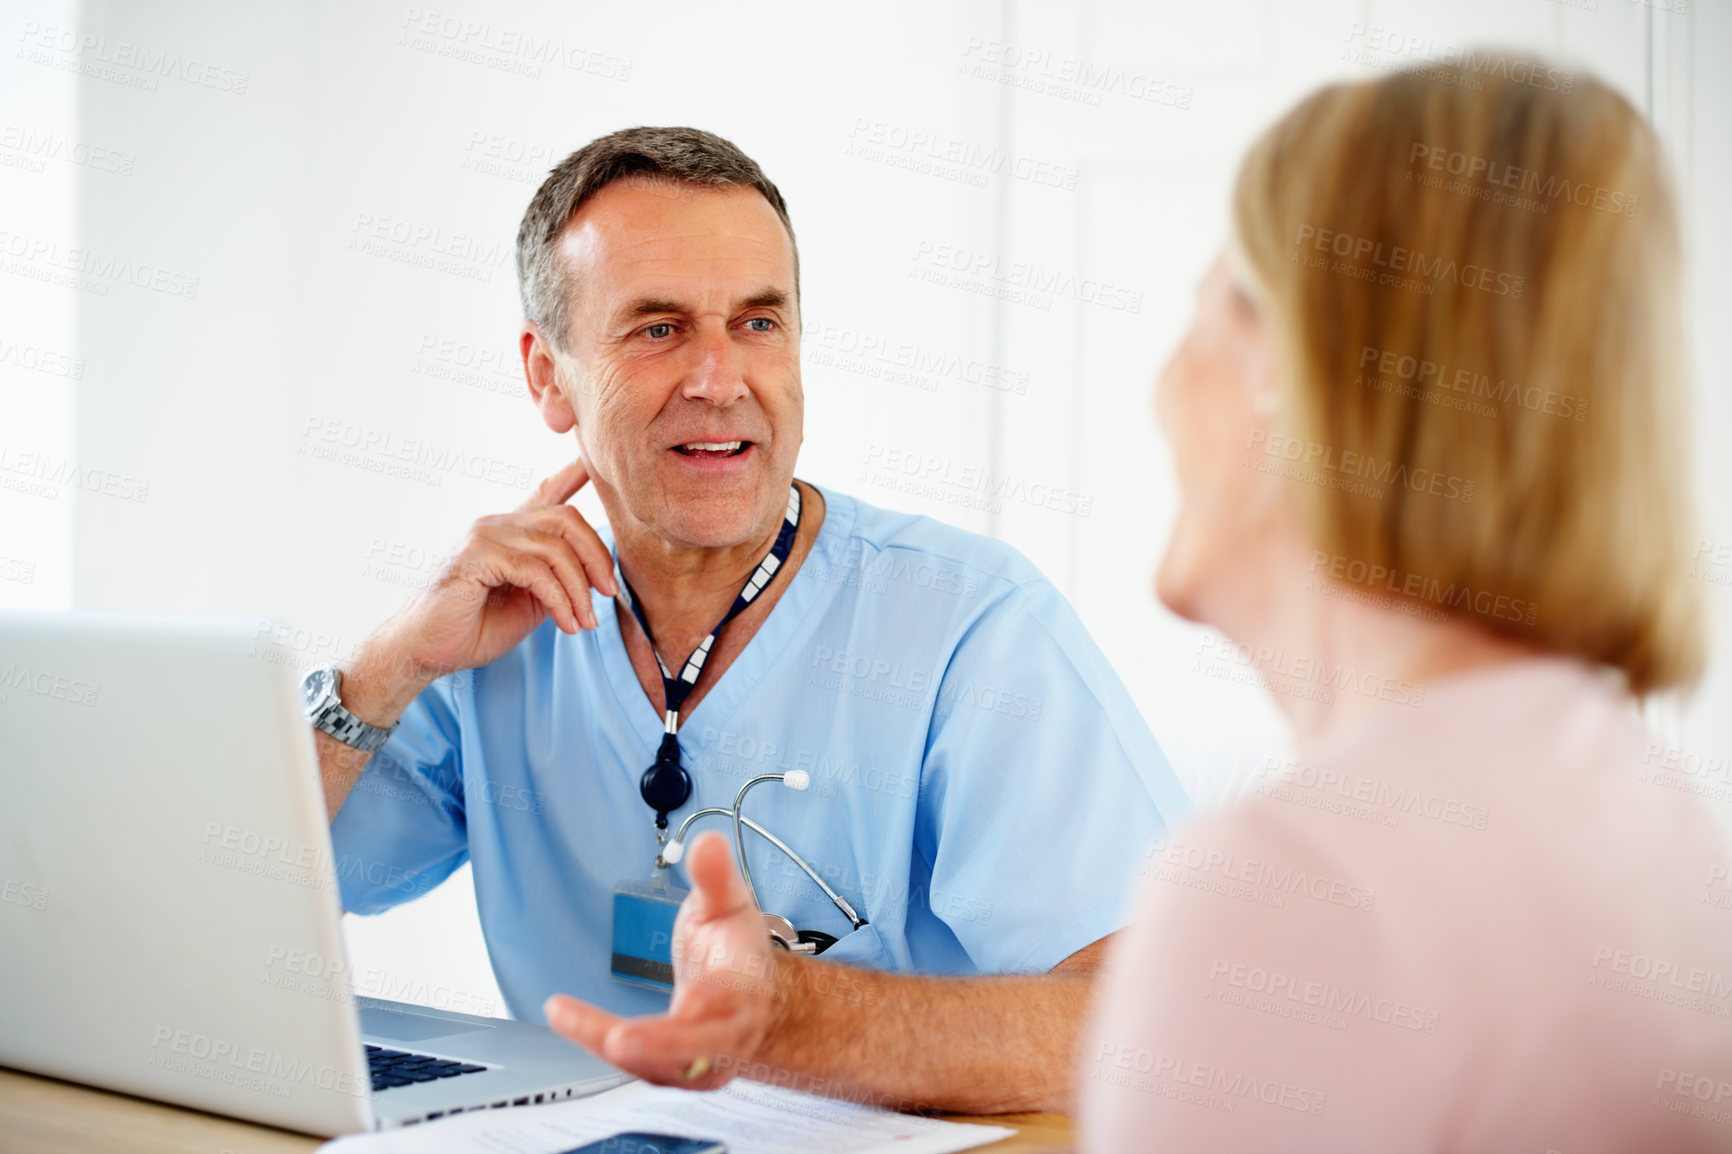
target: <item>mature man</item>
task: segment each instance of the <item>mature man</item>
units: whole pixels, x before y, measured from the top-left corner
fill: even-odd
[[[725,140],[693,129],[638,128],[597,139],[555,168],[529,205],[518,237],[523,359],[532,400],[554,433],[576,432],[580,455],[514,513],[481,518],[435,584],[369,638],[341,669],[309,678],[326,797],[338,852],[394,867],[343,880],[345,908],[373,913],[423,892],[470,859],[491,959],[513,1014],[549,1023],[623,1068],[655,1081],[710,1089],[739,1074],[828,1093],[976,1112],[1065,1108],[1079,1023],[1095,971],[1143,849],[1188,802],[1128,696],[1062,596],[1014,549],[919,517],[896,515],[793,478],[803,418],[797,249],[783,199],[754,162]],[[681,862],[694,888],[684,901],[670,836],[703,807],[730,808],[752,778],[780,773],[809,790],[758,787],[745,808],[743,880],[723,837],[695,837]],[[605,508],[614,550],[567,501],[587,483]]]

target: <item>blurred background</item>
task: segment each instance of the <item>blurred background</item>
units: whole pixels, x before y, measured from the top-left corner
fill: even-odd
[[[1649,705],[1658,747],[1732,817],[1732,479],[1728,259],[1732,254],[1732,0],[1138,0],[889,2],[868,6],[528,2],[223,4],[210,0],[7,2],[0,32],[0,606],[216,614],[275,620],[299,669],[336,660],[427,581],[471,520],[519,504],[530,482],[569,460],[574,443],[548,433],[527,401],[518,356],[513,241],[522,210],[548,168],[593,137],[632,124],[692,124],[730,137],[761,163],[789,200],[802,255],[807,417],[801,477],[1011,541],[1073,600],[1201,805],[1232,797],[1285,737],[1273,705],[1207,634],[1159,608],[1149,582],[1175,507],[1169,461],[1150,420],[1150,383],[1189,318],[1193,287],[1223,239],[1227,195],[1239,156],[1257,131],[1318,83],[1457,58],[1465,47],[1547,55],[1559,70],[1599,73],[1648,114],[1666,142],[1685,221],[1702,527],[1689,560],[1716,608],[1713,667],[1698,694]],[[481,941],[467,867],[428,897],[379,918],[345,920],[362,992],[475,1012],[503,1014]]]

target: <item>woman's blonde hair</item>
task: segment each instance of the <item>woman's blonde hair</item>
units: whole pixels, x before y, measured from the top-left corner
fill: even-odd
[[[1446,65],[1316,92],[1263,134],[1242,164],[1234,195],[1235,259],[1246,264],[1284,347],[1285,455],[1321,467],[1324,484],[1302,486],[1320,571],[1467,617],[1503,634],[1622,671],[1636,694],[1693,682],[1705,661],[1700,590],[1684,573],[1690,536],[1677,221],[1656,135],[1628,102],[1604,83],[1533,63],[1506,65],[1491,72]]]

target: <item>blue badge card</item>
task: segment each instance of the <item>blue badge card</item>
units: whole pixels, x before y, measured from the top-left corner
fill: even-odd
[[[662,991],[672,991],[674,980],[671,950],[672,931],[679,905],[689,891],[660,881],[626,881],[616,887],[613,900],[611,974],[614,979]]]

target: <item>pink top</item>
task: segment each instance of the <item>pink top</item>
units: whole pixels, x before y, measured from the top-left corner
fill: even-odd
[[[1430,686],[1420,709],[1390,708],[1288,761],[1272,760],[1245,798],[1188,826],[1150,850],[1134,918],[1109,957],[1079,1068],[1080,1142],[1085,1151],[1531,1151],[1732,1151],[1732,852],[1725,832],[1732,805],[1700,796],[1702,763],[1650,738],[1626,697],[1580,663],[1534,658],[1461,675]]]

